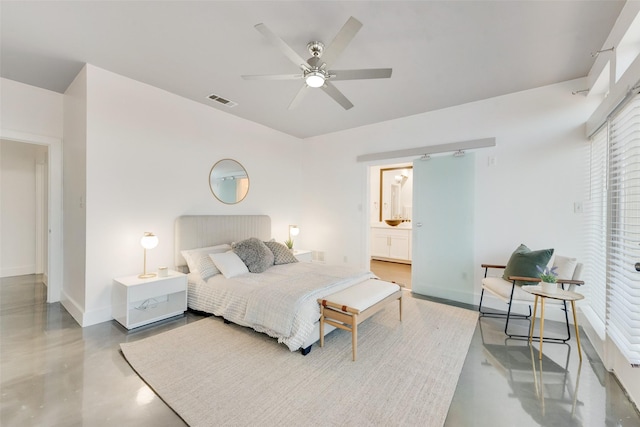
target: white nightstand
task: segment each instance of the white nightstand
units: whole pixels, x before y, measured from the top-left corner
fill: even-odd
[[[187,275],[170,270],[167,277],[155,277],[141,280],[137,275],[114,279],[112,291],[112,317],[125,327],[131,329],[181,314],[187,310]]]
[[[300,250],[295,249],[292,254],[301,262],[312,262],[312,251],[308,250],[304,250],[300,249]]]

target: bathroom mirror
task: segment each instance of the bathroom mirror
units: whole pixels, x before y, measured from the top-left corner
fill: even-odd
[[[210,171],[209,178],[209,182],[210,188],[214,196],[220,201],[226,204],[236,204],[243,200],[247,195],[249,188],[249,180],[248,175],[244,167],[238,162],[232,159],[222,159],[213,165]]]
[[[379,222],[389,219],[399,219],[405,221],[410,221],[412,217],[413,170],[412,166],[408,165],[403,167],[383,168],[380,169],[380,189]]]

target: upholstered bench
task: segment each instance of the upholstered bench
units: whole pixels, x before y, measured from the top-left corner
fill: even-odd
[[[320,323],[320,347],[324,346],[324,324],[326,323],[338,328],[352,332],[352,344],[353,362],[357,357],[357,325],[382,309],[387,304],[397,300],[399,304],[399,310],[400,322],[402,318],[402,288],[397,284],[375,279],[370,279],[318,300],[321,312]]]

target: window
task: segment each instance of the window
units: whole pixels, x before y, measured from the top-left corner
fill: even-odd
[[[633,268],[640,259],[640,96],[636,96],[610,120],[609,151],[609,195],[610,230],[608,238],[607,258],[608,310],[607,333],[631,364],[640,366],[640,273]]]
[[[579,291],[586,293],[590,303],[583,311],[601,339],[605,340],[606,306],[607,297],[606,292],[606,259],[604,255],[607,244],[607,163],[608,141],[608,124],[604,125],[591,139],[589,158],[590,169],[588,198],[584,205],[585,225],[589,231],[586,235],[585,248],[585,283],[589,285]]]
[[[589,306],[585,313],[596,330],[601,327],[633,366],[640,367],[640,272],[636,271],[635,264],[640,261],[640,94],[636,96],[609,118],[605,126],[592,137],[590,153],[590,188],[589,199],[586,205],[586,245]]]

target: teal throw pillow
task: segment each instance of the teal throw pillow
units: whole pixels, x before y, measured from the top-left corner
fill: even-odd
[[[532,251],[525,245],[521,244],[512,254],[504,270],[503,279],[506,280],[511,276],[531,277],[536,278],[539,276],[539,272],[535,266],[539,266],[542,268],[546,267],[553,254],[554,249],[547,249]],[[529,282],[523,282],[517,281],[516,284],[519,285],[527,284]]]

